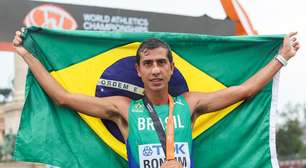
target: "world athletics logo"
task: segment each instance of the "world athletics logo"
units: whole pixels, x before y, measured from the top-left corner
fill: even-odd
[[[66,11],[62,8],[54,5],[52,4],[45,4],[34,8],[27,14],[24,20],[24,24],[28,27],[33,26],[39,26],[54,29],[59,29],[74,30],[78,28],[77,23],[73,17]]]

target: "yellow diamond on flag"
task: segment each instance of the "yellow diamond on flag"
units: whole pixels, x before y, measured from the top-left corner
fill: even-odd
[[[113,64],[121,59],[135,55],[137,49],[140,43],[137,42],[115,48],[114,48],[89,59],[79,63],[51,73],[54,78],[63,85],[66,90],[72,93],[80,93],[91,96],[95,96],[96,88],[97,84],[102,73]],[[176,67],[183,76],[187,84],[190,91],[207,92],[211,92],[226,88],[226,87],[216,80],[209,76],[209,75],[193,66],[174,52],[173,53],[173,59]],[[100,119],[79,113],[79,114],[92,130],[108,145],[123,158],[127,159],[125,144],[120,141],[111,134]],[[194,125],[193,134],[193,138],[198,136],[223,118],[237,107],[242,102],[239,102],[220,111],[203,115],[197,119]]]

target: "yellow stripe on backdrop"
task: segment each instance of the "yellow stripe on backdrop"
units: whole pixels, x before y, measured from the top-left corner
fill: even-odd
[[[79,63],[57,71],[52,72],[51,75],[68,91],[74,93],[80,93],[91,96],[95,96],[96,86],[99,79],[102,73],[115,62],[126,57],[135,55],[137,49],[140,44],[138,41],[127,45],[121,46],[100,54],[94,57]],[[184,77],[190,91],[211,92],[225,88],[225,86],[208,75],[190,64],[175,53],[173,52],[174,61],[175,65]],[[125,144],[116,139],[107,129],[99,118],[93,117],[79,113],[82,118],[97,135],[109,146],[117,153],[124,158],[127,159],[127,154]],[[203,115],[196,121],[193,131],[193,138],[198,136],[216,123],[228,114],[240,104],[242,103],[240,102],[218,112],[215,112]]]

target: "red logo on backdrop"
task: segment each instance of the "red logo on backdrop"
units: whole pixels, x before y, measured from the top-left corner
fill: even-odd
[[[37,26],[46,27],[52,29],[64,29],[73,30],[77,28],[77,23],[75,20],[68,12],[61,8],[54,5],[49,4],[45,4],[37,7],[31,10],[27,15],[24,20],[24,24],[27,26]]]

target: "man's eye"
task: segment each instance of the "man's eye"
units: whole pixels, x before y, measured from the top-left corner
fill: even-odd
[[[160,65],[164,65],[166,62],[166,60],[159,60],[158,63]]]
[[[148,66],[152,64],[150,61],[145,61],[143,64],[143,65]]]

